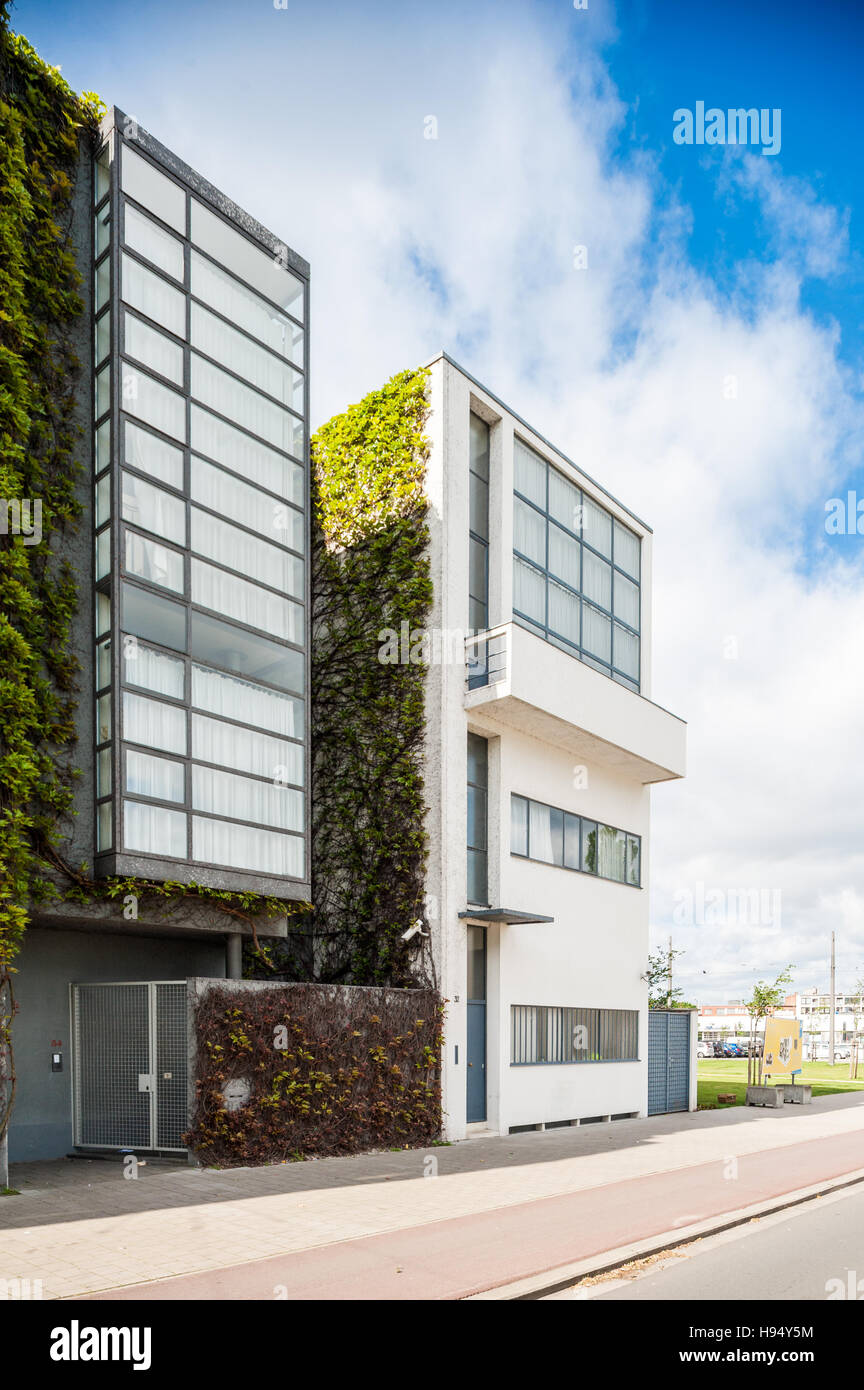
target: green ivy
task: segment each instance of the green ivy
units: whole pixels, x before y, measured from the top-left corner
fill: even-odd
[[[428,371],[408,369],[320,428],[312,439],[313,487],[312,619],[313,625],[311,725],[313,768],[313,954],[309,972],[322,981],[410,986],[429,982],[419,945],[404,943],[400,937],[416,918],[424,919],[426,848],[423,771],[425,668],[422,664],[383,664],[378,658],[384,629],[424,629],[432,600],[424,483],[429,444],[423,433],[428,413]]]

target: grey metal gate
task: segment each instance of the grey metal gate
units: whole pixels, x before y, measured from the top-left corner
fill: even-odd
[[[186,1151],[181,1138],[187,1127],[187,1019],[185,981],[72,985],[73,1087],[73,1134],[76,1147]]]
[[[689,1011],[670,1011],[650,1010],[649,1015],[648,1046],[648,1115],[688,1110],[689,1105],[690,1061],[690,1035],[691,1023]]]

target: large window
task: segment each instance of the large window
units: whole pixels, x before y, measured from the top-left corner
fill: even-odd
[[[511,1066],[528,1065],[628,1061],[638,1060],[638,1011],[633,1010],[527,1005],[512,1005],[511,1010]]]
[[[292,253],[276,255],[201,203],[181,180],[115,130],[97,157],[95,169],[95,410],[94,465],[97,854],[131,854],[283,878],[306,876],[306,475],[305,284]],[[226,886],[245,886],[228,875]]]
[[[489,626],[489,484],[490,434],[489,425],[471,412],[470,420],[469,493],[469,627],[482,632]]]
[[[467,819],[467,898],[469,903],[484,904],[488,903],[488,741],[481,736],[468,733]]]
[[[637,887],[641,885],[641,837],[600,822],[514,794],[511,798],[511,854]]]
[[[636,692],[640,681],[640,538],[517,437],[514,441],[514,558],[513,597],[514,616],[524,625]]]

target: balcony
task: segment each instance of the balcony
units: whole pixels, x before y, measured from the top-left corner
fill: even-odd
[[[494,722],[539,739],[571,753],[580,762],[597,764],[646,784],[681,778],[685,774],[686,723],[670,713],[511,621],[466,639],[465,707]]]

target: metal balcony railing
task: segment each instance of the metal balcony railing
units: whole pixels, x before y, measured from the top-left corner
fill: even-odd
[[[509,625],[503,625],[465,638],[466,668],[466,689],[470,691],[497,683],[506,679],[508,659],[508,639]]]

